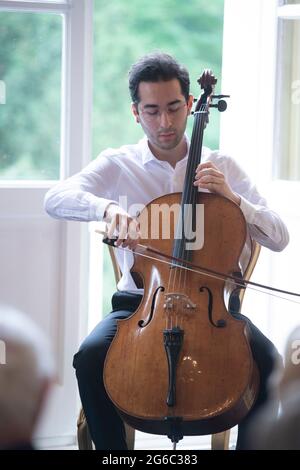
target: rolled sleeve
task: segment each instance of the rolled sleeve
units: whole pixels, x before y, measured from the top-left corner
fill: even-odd
[[[289,242],[289,235],[286,226],[279,215],[265,206],[257,205],[250,202],[241,195],[241,202],[240,207],[245,217],[249,230],[250,236],[262,245],[274,251],[281,251],[286,247]]]
[[[65,180],[60,182],[47,192],[44,202],[44,206],[47,213],[54,218],[62,218],[67,220],[86,221],[102,221],[107,207],[110,203],[117,203],[113,197],[116,184],[120,171],[119,167],[115,165],[104,156],[99,156],[96,160],[90,163],[83,171],[72,176]]]

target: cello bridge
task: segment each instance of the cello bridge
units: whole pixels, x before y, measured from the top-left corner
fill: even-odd
[[[172,309],[176,307],[179,307],[184,308],[190,310],[190,309],[194,309],[196,308],[196,304],[192,302],[190,298],[187,295],[179,293],[169,293],[165,295],[165,298],[164,309]]]

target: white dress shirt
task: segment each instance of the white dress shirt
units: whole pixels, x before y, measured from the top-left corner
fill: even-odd
[[[47,192],[45,199],[45,208],[48,214],[56,218],[81,221],[102,221],[108,203],[115,202],[133,216],[152,200],[165,194],[182,191],[187,161],[187,155],[173,167],[167,162],[159,160],[153,155],[149,148],[147,139],[145,136],[137,145],[125,145],[118,149],[108,149],[104,151],[82,171],[59,183]],[[241,197],[240,207],[246,219],[248,230],[247,241],[240,260],[242,270],[248,265],[251,247],[250,236],[262,245],[276,251],[282,251],[290,239],[285,225],[278,215],[267,207],[266,201],[259,193],[246,174],[231,157],[203,147],[202,162],[209,161],[215,164],[224,175],[227,182],[233,191]],[[130,274],[130,269],[133,263],[132,253],[118,248],[117,257],[123,276],[118,285],[118,290],[140,291],[136,286]]]

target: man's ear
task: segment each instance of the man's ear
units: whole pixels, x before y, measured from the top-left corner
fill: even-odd
[[[132,103],[131,108],[132,106],[132,112],[134,116],[137,123],[140,123],[140,120],[138,111],[136,103]]]
[[[188,111],[188,115],[190,114],[193,106],[194,100],[194,96],[190,94],[188,100],[187,105]]]

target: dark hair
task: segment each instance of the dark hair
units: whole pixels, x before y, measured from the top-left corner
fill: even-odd
[[[141,100],[138,93],[138,89],[140,81],[151,82],[168,81],[177,78],[180,84],[182,93],[188,102],[190,85],[189,74],[185,67],[181,66],[173,57],[165,53],[159,51],[155,51],[140,58],[136,63],[132,65],[129,71],[129,88],[132,101],[137,103]]]

